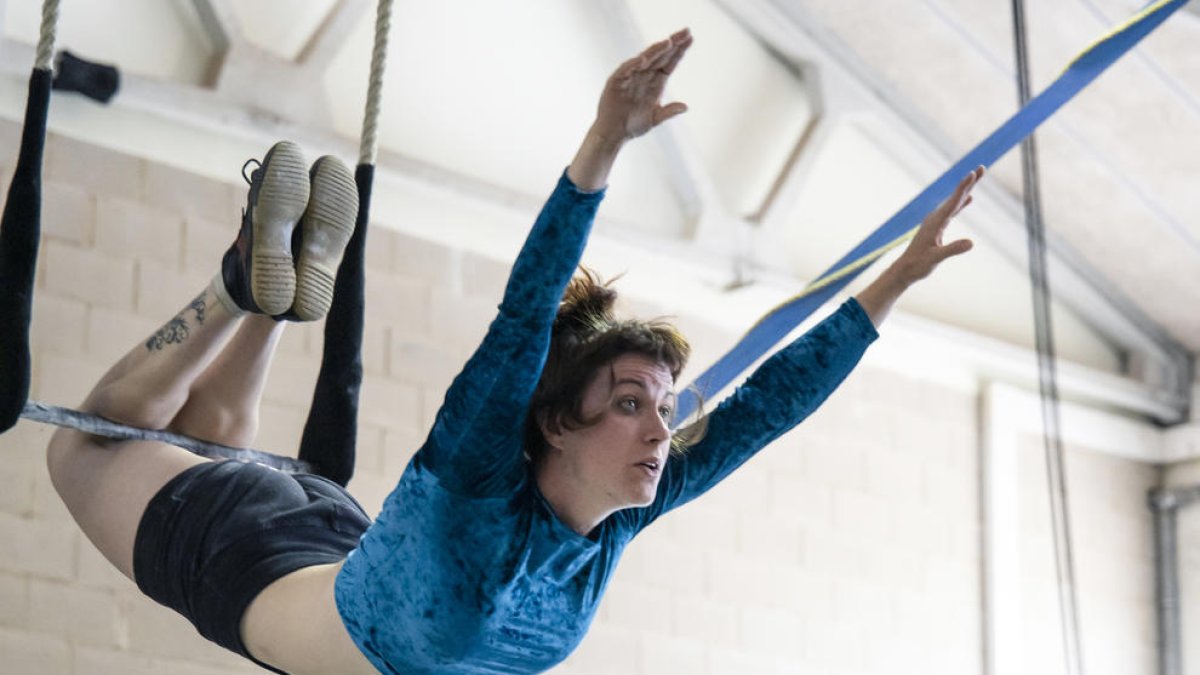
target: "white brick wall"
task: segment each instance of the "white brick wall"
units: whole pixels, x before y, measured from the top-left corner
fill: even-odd
[[[1147,491],[1160,482],[1160,469],[1067,445],[1066,452],[1069,501],[1083,660],[1088,672],[1131,675],[1156,673],[1153,579],[1152,517],[1144,501]],[[1020,466],[1025,493],[1021,504],[1024,536],[1021,549],[1024,578],[1022,601],[1026,626],[1025,665],[1030,672],[1063,673],[1057,592],[1042,439],[1026,437],[1020,449]]]
[[[557,672],[576,674],[653,673],[979,673],[983,667],[977,397],[866,367],[860,368],[822,410],[708,495],[667,517],[631,545],[587,641]],[[210,278],[238,222],[244,188],[234,169],[225,184],[51,135],[47,163],[47,216],[34,325],[35,396],[56,403],[75,405],[112,360],[189,300]],[[49,430],[26,423],[0,438],[0,542],[0,649],[5,673],[174,673],[206,675],[257,670],[201,640],[187,623],[143,597],[82,538],[50,487],[42,459]],[[378,227],[370,235],[367,329],[359,471],[351,489],[369,510],[377,509],[423,436],[449,382],[493,316],[510,264]],[[1154,476],[1136,465],[1089,460],[1079,508],[1089,566],[1080,579],[1103,590],[1084,603],[1087,642],[1101,672],[1142,673],[1147,657],[1142,639],[1130,641],[1124,631],[1144,635],[1146,531],[1141,520],[1141,493]],[[290,326],[268,385],[257,447],[285,453],[297,446],[321,344],[320,326]],[[737,338],[698,316],[682,316],[679,324],[695,327],[696,364],[706,364]],[[628,305],[663,314],[652,298],[628,298]],[[0,161],[16,153],[9,124]],[[1029,537],[1044,536],[1033,517]]]

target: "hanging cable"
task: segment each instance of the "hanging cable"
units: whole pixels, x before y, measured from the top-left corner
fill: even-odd
[[[1040,197],[1035,136],[1031,134],[1021,142],[1022,178],[1035,325],[1047,473],[1065,663],[1067,675],[1080,675],[1084,672],[1080,646],[1072,548],[1065,473],[1051,307],[1043,217]],[[1013,0],[1014,38],[1019,103],[1023,108],[1031,98],[1027,37],[1023,0]]]

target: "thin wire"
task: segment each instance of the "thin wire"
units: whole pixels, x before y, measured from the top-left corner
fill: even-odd
[[[36,51],[35,68],[43,70],[51,70],[54,50],[59,13],[59,0],[46,0],[43,4],[39,40]]]
[[[380,113],[383,78],[385,70],[391,19],[392,0],[378,0],[376,26],[369,80],[367,98],[360,149],[359,165],[375,165],[378,146],[377,138],[378,132],[378,121]]]
[[[1061,426],[1049,283],[1047,272],[1045,232],[1040,195],[1035,137],[1032,133],[1021,144],[1023,188],[1038,361],[1045,449],[1065,664],[1068,675],[1081,675],[1084,671],[1080,645],[1077,607]],[[1020,106],[1024,107],[1031,98],[1024,6],[1023,0],[1012,0],[1018,89]]]

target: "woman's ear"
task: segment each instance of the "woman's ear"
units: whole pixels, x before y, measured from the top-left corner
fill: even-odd
[[[548,446],[555,449],[561,449],[562,438],[563,436],[561,425],[556,418],[552,422],[548,413],[544,411],[537,415],[539,429]]]

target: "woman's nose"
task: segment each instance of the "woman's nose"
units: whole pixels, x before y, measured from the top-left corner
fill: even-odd
[[[668,421],[660,414],[657,411],[648,417],[652,418],[648,425],[647,440],[656,443],[662,442],[670,437],[670,429]]]

